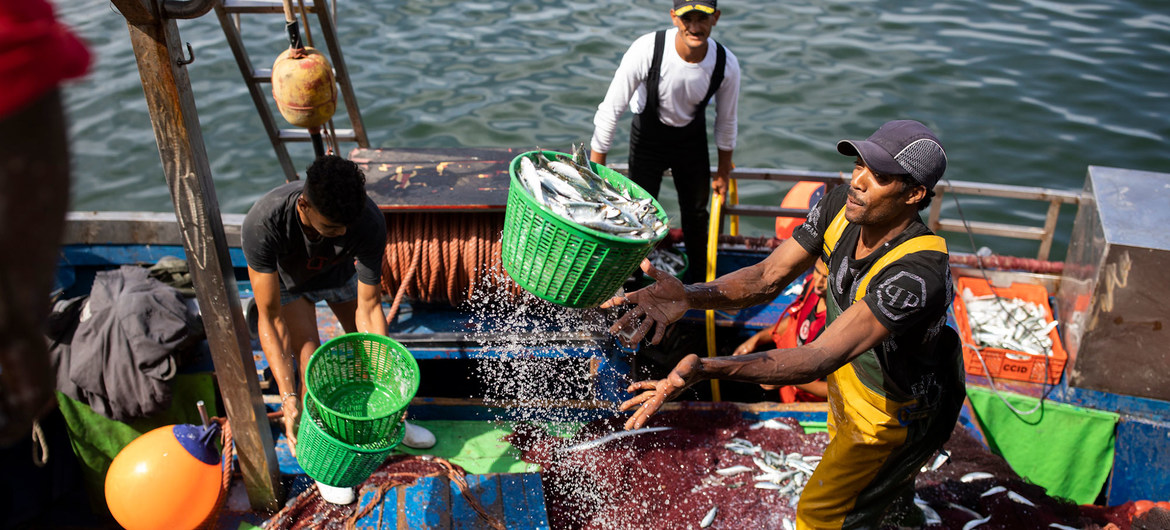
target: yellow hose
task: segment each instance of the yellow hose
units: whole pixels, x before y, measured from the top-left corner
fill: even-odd
[[[729,204],[734,205],[738,205],[738,201],[737,180],[734,178],[729,178]],[[729,218],[729,234],[733,236],[739,236],[739,215],[731,215]]]
[[[705,275],[705,281],[709,282],[715,279],[718,241],[722,203],[725,197],[721,194],[713,194],[708,233],[707,260]],[[706,310],[706,329],[708,352],[708,357],[716,357],[715,329],[715,316],[713,310]],[[719,382],[716,378],[710,380],[713,401],[717,402],[721,401]]]

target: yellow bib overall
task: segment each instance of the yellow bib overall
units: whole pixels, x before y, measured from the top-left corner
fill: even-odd
[[[829,429],[831,439],[823,458],[801,495],[797,516],[797,528],[877,528],[885,511],[903,494],[912,493],[913,481],[919,469],[948,438],[956,420],[963,396],[962,371],[957,335],[944,325],[938,344],[938,354],[953,356],[954,362],[946,362],[938,377],[946,394],[924,407],[919,396],[907,395],[889,382],[874,350],[867,351],[828,377]],[[924,251],[947,252],[945,241],[936,235],[924,235],[904,241],[876,260],[857,282],[858,287],[851,303],[863,300],[870,282],[883,269],[908,254]],[[847,224],[843,207],[826,231],[824,252],[827,263]],[[831,324],[844,310],[830,293],[827,299],[827,321]],[[835,280],[830,273],[830,291]]]

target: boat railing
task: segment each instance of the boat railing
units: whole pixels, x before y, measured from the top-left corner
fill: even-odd
[[[1062,205],[1069,204],[1079,205],[1082,200],[1083,192],[1038,187],[983,183],[947,179],[935,186],[936,195],[930,208],[928,224],[933,231],[967,232],[1008,238],[1040,241],[1037,260],[1047,260],[1051,250]],[[943,196],[948,193],[963,195],[974,195],[1007,199],[1019,199],[1048,204],[1043,226],[977,221],[966,221],[956,218],[942,218],[941,213]],[[809,171],[763,168],[734,168],[732,177],[739,180],[756,180],[792,183],[803,181],[823,182],[831,187],[849,182],[850,175],[837,172]],[[727,204],[722,207],[723,216],[788,217],[806,217],[809,210],[801,208],[782,208],[778,206],[739,204]],[[628,164],[612,164],[607,166],[624,174],[628,174]]]

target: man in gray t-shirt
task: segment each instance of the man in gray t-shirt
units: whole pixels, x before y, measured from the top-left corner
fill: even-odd
[[[247,214],[242,230],[242,242],[257,311],[260,342],[280,392],[286,433],[295,456],[296,430],[300,415],[300,396],[308,360],[321,344],[317,329],[315,303],[326,301],[346,333],[363,332],[386,335],[387,325],[381,302],[381,261],[386,242],[385,218],[376,205],[365,193],[365,176],[354,162],[335,156],[323,156],[308,168],[305,180],[282,184],[258,200]],[[434,444],[434,437],[424,429],[408,424],[404,445],[425,448]]]

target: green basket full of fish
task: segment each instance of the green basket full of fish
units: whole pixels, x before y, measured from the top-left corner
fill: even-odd
[[[503,234],[501,258],[506,271],[517,284],[538,297],[565,306],[579,308],[596,306],[612,296],[668,231],[666,212],[650,194],[614,170],[589,162],[582,145],[573,155],[550,151],[530,151],[517,156],[509,166],[510,182]]]

